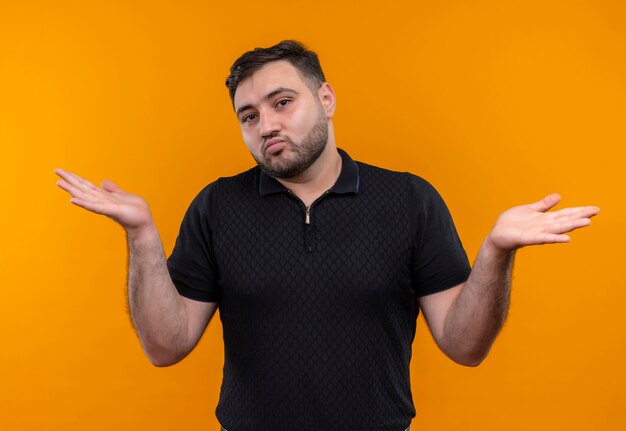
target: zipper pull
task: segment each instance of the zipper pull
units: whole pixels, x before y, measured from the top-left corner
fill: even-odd
[[[309,225],[310,223],[310,207],[308,206],[306,207],[305,220],[305,224]]]

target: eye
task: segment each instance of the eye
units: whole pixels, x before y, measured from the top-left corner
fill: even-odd
[[[291,101],[290,99],[281,99],[276,103],[276,107],[278,108],[287,106]]]
[[[248,114],[243,117],[242,118],[242,123],[247,123],[255,119],[256,118],[256,114],[254,113],[250,114]]]

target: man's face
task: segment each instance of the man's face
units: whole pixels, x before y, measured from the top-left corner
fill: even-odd
[[[302,173],[314,163],[322,153],[328,140],[328,118],[317,94],[313,94],[306,81],[294,66],[286,61],[282,60],[267,64],[241,83],[237,88],[234,98],[234,105],[241,128],[244,141],[259,166],[269,175],[276,178],[292,178]]]

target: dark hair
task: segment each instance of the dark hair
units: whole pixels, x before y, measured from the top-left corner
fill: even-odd
[[[268,48],[256,48],[245,53],[235,61],[230,70],[230,74],[226,80],[226,85],[229,90],[231,102],[234,102],[234,97],[236,90],[241,83],[266,64],[274,61],[285,60],[289,61],[307,80],[310,88],[317,90],[321,84],[325,82],[325,78],[316,53],[308,49],[300,42],[293,40],[286,40]]]

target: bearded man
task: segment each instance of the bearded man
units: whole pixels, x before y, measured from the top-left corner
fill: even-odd
[[[394,172],[355,161],[336,146],[333,125],[336,96],[325,79],[316,54],[294,41],[285,41],[269,48],[249,51],[236,61],[226,82],[244,141],[258,165],[244,173],[212,182],[197,195],[185,215],[174,249],[167,261],[146,201],[105,180],[100,188],[70,172],[58,169],[59,186],[72,195],[71,203],[114,219],[126,229],[129,251],[129,299],[131,315],[143,349],[154,366],[167,366],[177,363],[193,349],[219,306],[224,333],[225,363],[220,399],[216,412],[221,425],[230,431],[341,430],[407,430],[415,413],[409,379],[411,348],[420,309],[438,345],[450,359],[467,366],[476,366],[485,358],[508,312],[510,278],[515,249],[529,245],[570,241],[566,232],[588,225],[599,208],[581,207],[548,212],[561,199],[555,193],[535,203],[504,211],[485,240],[472,269],[444,201],[427,181],[412,174]]]

